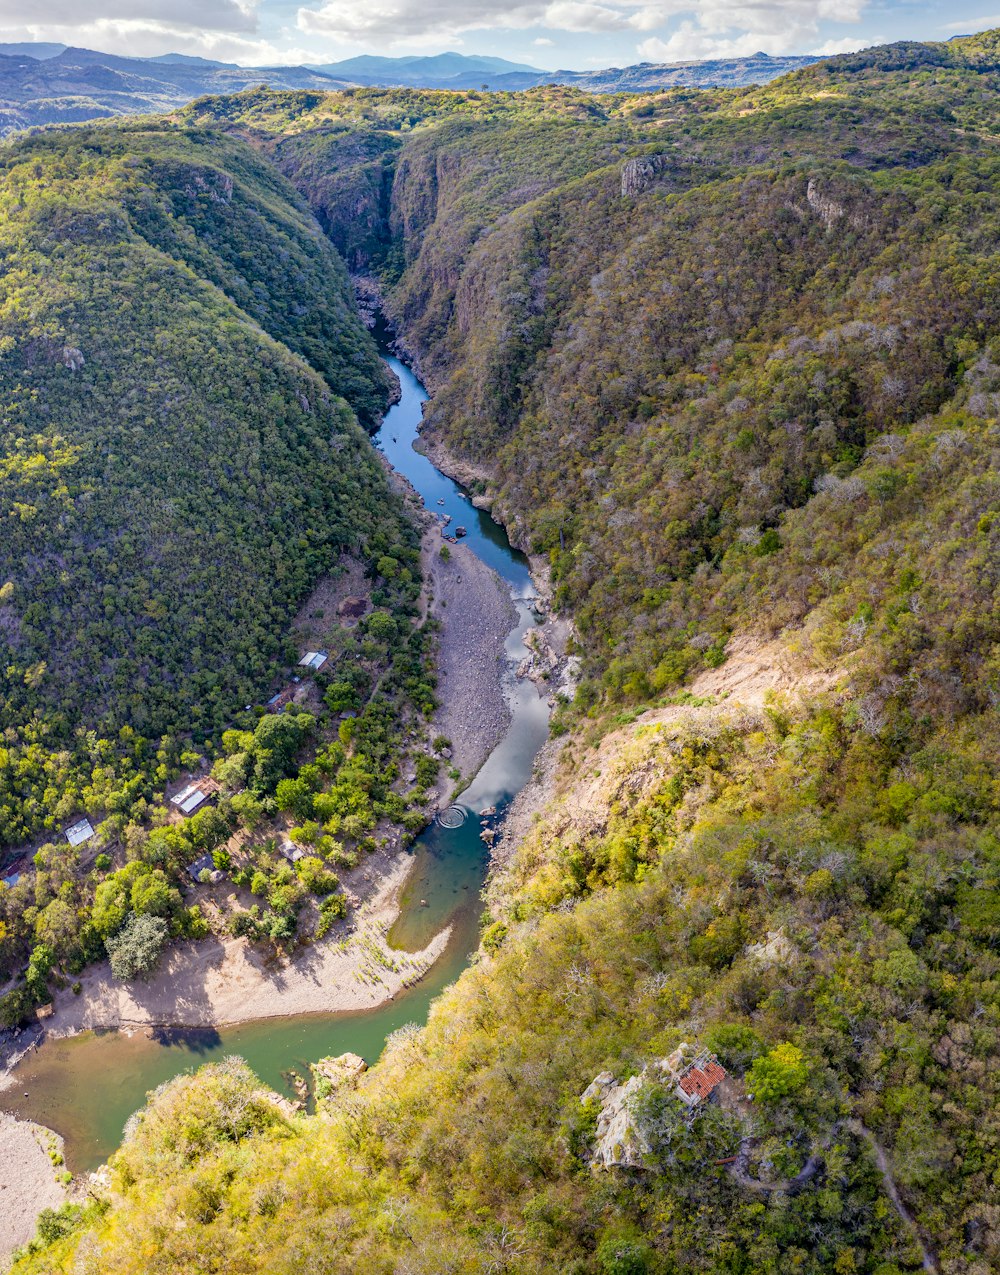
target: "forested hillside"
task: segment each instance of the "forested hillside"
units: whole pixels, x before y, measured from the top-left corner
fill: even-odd
[[[987,1274],[1000,1264],[1000,795],[996,780],[1000,662],[1000,350],[997,346],[1000,34],[942,45],[897,45],[823,63],[759,89],[600,100],[552,87],[519,96],[362,91],[324,96],[255,94],[194,104],[191,122],[243,133],[299,186],[354,269],[371,271],[432,388],[429,445],[475,481],[526,546],[549,558],[558,604],[576,618],[585,679],[557,719],[561,750],[543,808],[489,883],[481,959],[434,1008],[428,1028],[398,1032],[380,1065],[318,1117],[281,1121],[238,1064],[166,1087],[130,1131],[101,1200],[47,1221],[44,1239],[17,1271],[287,1271],[677,1273]],[[601,1072],[642,1078],[632,1113],[643,1147],[631,1166],[592,1165],[600,1102],[579,1097]],[[648,1066],[685,1040],[713,1051],[729,1074],[724,1099],[689,1111]]]
[[[246,131],[306,193],[352,268],[379,272],[402,335],[434,389],[427,433],[460,463],[485,466],[497,513],[531,549],[550,554],[559,600],[571,607],[583,637],[591,698],[642,703],[719,656],[730,633],[748,619],[776,631],[828,596],[833,611],[848,606],[828,562],[806,573],[782,535],[783,518],[853,472],[875,440],[973,398],[981,407],[996,314],[994,238],[996,167],[988,105],[1000,66],[990,34],[941,46],[906,45],[833,60],[762,88],[732,93],[673,93],[599,101],[556,87],[514,96],[365,91],[326,95],[258,93],[194,104],[192,118]],[[914,494],[897,470],[876,494],[853,479],[854,500],[836,502],[869,539],[872,505],[890,522]],[[839,534],[815,548],[840,563]]]
[[[10,143],[0,153],[4,178],[0,204],[0,402],[0,723],[0,865],[14,872],[0,889],[0,1023],[16,1026],[50,995],[50,981],[76,975],[135,931],[147,969],[168,937],[204,937],[210,925],[199,905],[181,900],[190,865],[210,853],[208,876],[227,875],[258,898],[215,923],[266,943],[294,947],[301,932],[321,937],[346,910],[333,867],[352,867],[384,834],[423,823],[418,802],[432,779],[422,768],[416,808],[394,789],[409,730],[434,706],[430,631],[418,625],[419,537],[360,426],[375,427],[391,393],[388,375],[355,309],[343,264],[305,205],[277,172],[240,141],[159,123],[50,133]],[[365,593],[348,628],[333,606],[296,616],[319,581],[329,590],[342,576]],[[214,760],[217,798],[182,823],[165,800],[193,778],[207,780]],[[292,679],[307,634],[317,635],[329,657],[319,674]],[[275,854],[278,831],[305,846],[295,871]],[[91,820],[87,840],[76,846],[63,834],[83,816]],[[262,706],[279,689],[292,710],[272,716]],[[123,960],[120,977],[139,972]]]
[[[141,791],[149,795],[161,735],[192,732],[197,741],[221,730],[245,703],[258,701],[286,656],[282,630],[311,584],[347,550],[361,550],[388,503],[386,485],[342,395],[371,423],[388,395],[376,350],[352,311],[342,267],[310,218],[275,174],[238,143],[154,128],[43,135],[4,151],[2,322],[3,459],[0,470],[7,526],[0,547],[2,587],[2,697],[7,746],[0,757],[0,840],[14,844],[80,808],[89,783],[103,784],[106,804],[123,810]]]

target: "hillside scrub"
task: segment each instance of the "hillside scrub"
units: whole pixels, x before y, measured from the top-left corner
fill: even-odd
[[[515,1271],[613,1271],[606,1254],[626,1237],[641,1248],[643,1271],[903,1271],[920,1269],[913,1234],[885,1202],[880,1174],[859,1123],[890,1149],[892,1173],[920,1231],[949,1271],[985,1271],[997,1249],[988,1213],[995,1146],[996,1007],[968,1022],[972,1007],[992,1001],[991,945],[966,934],[967,868],[951,866],[946,845],[963,845],[963,866],[987,861],[993,839],[974,806],[942,814],[962,785],[960,765],[951,779],[935,771],[932,751],[905,794],[894,777],[891,753],[820,705],[784,720],[701,709],[654,729],[635,723],[627,768],[607,776],[602,831],[572,828],[573,794],[528,838],[498,910],[507,936],[435,1004],[426,1030],[403,1029],[356,1091],[334,1099],[324,1114],[251,1136],[201,1130],[218,1105],[212,1067],[156,1096],[113,1163],[111,1211],[20,1270],[141,1271],[145,1262],[180,1271],[216,1256],[222,1270],[485,1270],[502,1258]],[[585,1164],[593,1118],[578,1096],[604,1067],[626,1076],[694,1035],[716,1051],[733,1078],[757,1091],[752,1116],[720,1113],[687,1123],[668,1094],[647,1093],[639,1110],[654,1148],[649,1170],[597,1174]],[[794,1194],[747,1192],[721,1163],[749,1136],[748,1173],[763,1184],[795,1178],[813,1158],[823,1167]],[[822,762],[831,803],[819,802],[811,780]],[[929,875],[939,882],[931,912],[917,897]],[[752,946],[777,931],[785,940],[770,956]],[[123,1237],[146,1236],[138,1250]]]
[[[194,104],[188,118],[202,127],[242,130],[318,203],[336,241],[355,176],[371,199],[364,233],[342,243],[354,267],[377,271],[391,311],[435,392],[428,414],[430,444],[489,473],[483,492],[525,546],[549,557],[558,605],[576,618],[585,676],[574,703],[560,707],[561,759],[554,798],[487,886],[480,957],[433,1006],[427,1026],[397,1032],[378,1065],[318,1114],[283,1124],[256,1111],[240,1064],[180,1080],[154,1097],[113,1162],[111,1187],[70,1232],[18,1263],[17,1272],[141,1270],[503,1272],[899,1275],[925,1267],[957,1275],[986,1275],[1000,1263],[998,1081],[1000,1075],[998,730],[998,393],[996,213],[997,33],[936,45],[904,44],[830,60],[757,89],[593,100],[562,88],[501,95],[364,92],[309,96],[259,93]],[[642,1167],[597,1172],[589,1163],[599,1110],[579,1097],[602,1070],[624,1082],[685,1041],[714,1050],[729,1076],[718,1104],[689,1120],[667,1088],[646,1084],[634,1113],[650,1151]],[[694,672],[724,665],[735,634],[793,650],[799,666],[839,670],[824,693],[714,702],[683,690]]]
[[[196,122],[241,128],[323,209],[324,224],[355,267],[379,273],[399,333],[433,390],[425,433],[453,457],[489,467],[492,507],[526,547],[550,556],[557,601],[574,611],[585,659],[584,707],[649,702],[721,657],[729,634],[746,623],[777,631],[840,590],[843,563],[833,529],[814,545],[821,565],[789,561],[793,511],[828,508],[832,491],[873,536],[872,503],[889,523],[904,492],[889,454],[862,493],[853,474],[861,461],[950,405],[936,428],[947,434],[957,418],[990,420],[992,394],[970,383],[990,373],[996,302],[994,245],[982,228],[991,218],[997,165],[981,135],[996,127],[985,104],[999,77],[993,42],[983,37],[833,59],[764,86],[729,92],[672,91],[644,98],[592,97],[559,87],[496,95],[363,91],[323,95],[258,94],[203,101],[189,109]],[[355,191],[371,189],[371,164],[380,169],[363,247],[341,229]]]

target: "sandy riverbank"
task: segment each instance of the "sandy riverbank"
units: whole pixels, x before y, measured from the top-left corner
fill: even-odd
[[[7,1270],[13,1250],[28,1242],[34,1235],[38,1215],[44,1208],[57,1208],[68,1199],[68,1188],[59,1178],[62,1168],[51,1163],[50,1151],[62,1156],[62,1140],[49,1130],[0,1111],[0,1270]]]
[[[390,949],[384,937],[398,913],[397,896],[413,860],[405,853],[399,853],[370,896],[353,915],[353,930],[345,936],[332,933],[328,939],[304,948],[287,964],[265,964],[257,950],[244,939],[211,938],[172,946],[156,975],[148,983],[116,983],[106,962],[89,968],[81,977],[82,992],[76,996],[68,988],[55,994],[53,1016],[46,1021],[46,1036],[61,1037],[92,1028],[124,1028],[160,1025],[197,1027],[230,1025],[254,1020],[306,1013],[363,1010],[379,1006],[417,978],[443,953],[450,931],[441,931],[422,952],[411,954]]]

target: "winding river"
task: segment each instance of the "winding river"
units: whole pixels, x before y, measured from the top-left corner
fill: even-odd
[[[431,1001],[461,973],[477,944],[480,894],[489,862],[476,812],[492,804],[502,811],[527,780],[548,728],[548,706],[530,681],[517,679],[513,669],[526,652],[520,635],[535,622],[532,607],[534,592],[525,556],[512,548],[503,529],[486,514],[474,508],[464,490],[413,449],[427,393],[412,372],[388,352],[383,339],[383,355],[401,381],[401,401],[389,411],[375,441],[397,471],[409,480],[428,508],[467,528],[466,544],[507,581],[520,616],[506,643],[509,665],[507,690],[513,716],[509,729],[459,802],[468,817],[457,829],[431,824],[414,843],[414,866],[401,895],[401,913],[389,936],[395,948],[418,951],[448,923],[453,927],[447,950],[420,982],[377,1010],[334,1015],[310,1015],[266,1020],[223,1029],[159,1029],[127,1035],[112,1031],[47,1041],[17,1068],[15,1087],[0,1093],[0,1107],[52,1128],[65,1137],[67,1164],[75,1173],[96,1169],[118,1145],[128,1116],[144,1104],[148,1091],[185,1070],[230,1054],[240,1054],[267,1084],[290,1095],[289,1071],[306,1075],[309,1061],[351,1050],[374,1063],[388,1035],[405,1024],[425,1021]]]

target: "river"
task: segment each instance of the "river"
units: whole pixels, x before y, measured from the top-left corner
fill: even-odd
[[[374,1063],[388,1035],[405,1024],[425,1021],[431,1001],[462,972],[477,944],[481,890],[488,866],[488,852],[480,838],[479,810],[494,804],[501,812],[530,777],[533,761],[548,732],[548,706],[530,681],[517,679],[513,671],[525,652],[521,634],[535,622],[531,604],[534,592],[525,556],[512,548],[502,527],[472,505],[464,490],[413,449],[427,393],[412,372],[389,352],[379,331],[384,357],[401,381],[401,399],[388,413],[374,441],[399,473],[407,478],[433,513],[452,515],[451,526],[466,526],[465,544],[504,578],[520,615],[505,644],[510,661],[507,690],[512,711],[511,725],[459,802],[467,817],[462,827],[446,828],[435,822],[414,842],[414,866],[401,897],[401,913],[389,936],[395,947],[415,951],[449,923],[453,932],[445,953],[420,982],[379,1009],[359,1013],[295,1016],[218,1029],[160,1029],[128,1035],[112,1031],[47,1041],[17,1068],[14,1087],[0,1093],[0,1108],[54,1129],[65,1138],[67,1165],[74,1173],[95,1169],[118,1147],[127,1118],[144,1103],[149,1091],[180,1073],[226,1055],[239,1054],[270,1087],[293,1096],[287,1077],[292,1070],[306,1077],[309,1061],[351,1050]]]

